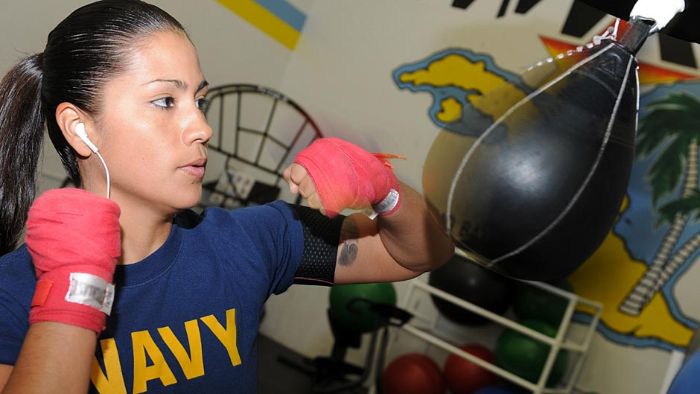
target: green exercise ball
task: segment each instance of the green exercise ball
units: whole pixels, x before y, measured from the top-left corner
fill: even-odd
[[[392,283],[368,283],[362,284],[336,285],[331,288],[330,295],[330,317],[340,326],[347,330],[362,333],[370,332],[378,328],[378,321],[377,316],[374,312],[370,310],[370,304],[362,301],[362,299],[377,303],[396,305],[397,296],[395,289]]]
[[[537,382],[547,359],[550,349],[549,345],[512,329],[506,329],[499,338],[494,351],[496,364],[501,367],[533,383]],[[556,358],[547,382],[547,386],[554,386],[559,383],[566,371],[567,361],[567,353],[561,350]],[[526,320],[519,323],[529,328],[551,337],[556,337],[556,329],[550,324],[536,320]]]
[[[569,300],[553,293],[527,283],[519,282],[516,287],[512,305],[514,312],[519,320],[537,320],[542,321],[551,325],[555,328],[558,328],[562,320],[568,305]],[[568,292],[573,292],[573,286],[567,281],[562,281],[553,285]]]

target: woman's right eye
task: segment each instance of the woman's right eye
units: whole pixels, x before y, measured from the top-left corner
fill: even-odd
[[[158,107],[163,109],[167,109],[173,107],[175,102],[174,98],[170,97],[163,97],[152,101],[152,104],[156,105]]]

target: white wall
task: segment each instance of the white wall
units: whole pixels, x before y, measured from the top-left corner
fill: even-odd
[[[160,0],[151,2],[161,7],[181,22],[188,31],[199,52],[201,64],[206,77],[212,85],[235,82],[244,82],[257,83],[273,87],[279,87],[291,52],[267,36],[215,1],[172,1]],[[0,24],[2,33],[0,37],[0,72],[4,73],[22,56],[43,50],[47,36],[51,29],[74,9],[90,2],[83,0],[64,0],[60,1],[40,0],[30,2],[18,0],[4,0],[0,6]],[[308,7],[308,1],[297,2],[299,7]]]

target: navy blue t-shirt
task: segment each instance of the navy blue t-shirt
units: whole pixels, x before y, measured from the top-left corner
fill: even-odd
[[[269,295],[283,292],[291,285],[303,253],[303,231],[291,208],[285,202],[275,202],[267,205],[227,211],[219,209],[206,209],[203,221],[191,229],[175,226],[164,245],[141,262],[118,267],[115,274],[116,296],[106,330],[100,336],[92,370],[92,392],[106,393],[177,392],[226,392],[255,393],[256,371],[256,340],[262,308]],[[14,365],[27,330],[29,309],[36,282],[30,255],[24,246],[0,258],[0,364]]]

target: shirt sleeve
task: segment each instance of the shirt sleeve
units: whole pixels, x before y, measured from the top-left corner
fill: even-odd
[[[28,312],[18,306],[12,307],[17,303],[0,290],[0,364],[14,365],[18,357],[27,329]]]
[[[284,292],[294,281],[294,277],[302,258],[304,243],[302,226],[295,212],[287,202],[277,201],[264,205],[244,208],[228,211],[217,209],[207,210],[206,215],[210,217],[219,229],[226,234],[224,238],[218,238],[227,244],[221,246],[228,249],[228,253],[232,256],[234,264],[245,264],[244,260],[255,262],[263,267],[268,279],[268,295]]]
[[[0,364],[14,365],[17,359],[28,328],[28,318],[29,312],[27,303],[20,302],[14,295],[0,288]]]
[[[271,223],[274,230],[273,237],[275,240],[274,250],[267,251],[270,255],[275,257],[272,261],[277,263],[273,266],[269,267],[272,277],[271,294],[279,294],[287,290],[294,282],[295,275],[302,260],[304,247],[303,230],[300,222],[296,214],[288,204],[280,201],[269,205],[277,212],[273,216],[277,217],[273,219],[278,223]]]
[[[25,248],[21,248],[2,257],[0,261],[0,364],[14,365],[18,357],[23,342],[29,327],[28,317],[31,299],[36,284],[36,280],[30,257]]]

